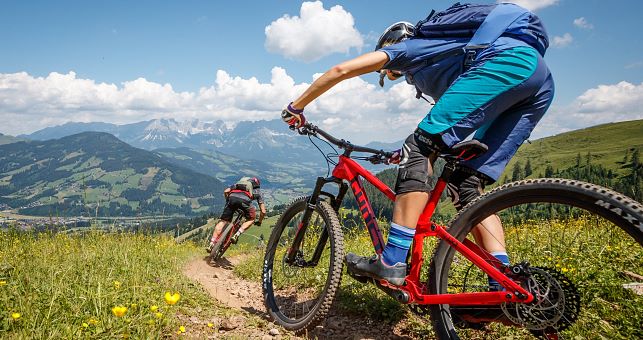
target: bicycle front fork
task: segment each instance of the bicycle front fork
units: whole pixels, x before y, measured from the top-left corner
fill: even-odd
[[[329,235],[327,227],[323,229],[320,236],[311,259],[307,261],[296,261],[296,257],[300,246],[303,240],[312,215],[318,203],[321,196],[325,196],[330,198],[331,205],[337,213],[348,189],[348,185],[338,178],[332,176],[327,178],[318,177],[314,190],[309,198],[301,220],[299,224],[292,244],[288,251],[286,258],[286,263],[293,265],[307,266],[311,267],[317,265],[328,240]],[[337,196],[322,190],[325,185],[331,183],[338,183],[339,189]]]

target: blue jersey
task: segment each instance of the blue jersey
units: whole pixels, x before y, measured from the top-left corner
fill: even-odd
[[[427,63],[433,58],[451,50],[464,48],[470,40],[469,38],[451,38],[447,39],[433,38],[412,38],[396,44],[384,47],[380,50],[388,55],[389,59],[383,68],[402,72],[406,76],[407,82],[414,85],[423,93],[432,97],[437,101],[449,87],[464,71],[464,55],[460,54],[442,59],[434,63]],[[502,36],[481,52],[477,54],[476,60],[484,60],[491,56],[508,49],[520,46],[530,46],[526,42],[510,37]]]

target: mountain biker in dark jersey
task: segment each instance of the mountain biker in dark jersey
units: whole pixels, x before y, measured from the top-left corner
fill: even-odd
[[[235,183],[223,191],[226,198],[227,202],[219,221],[216,225],[211,239],[209,245],[205,250],[209,253],[216,242],[219,238],[226,223],[231,222],[235,211],[241,211],[246,219],[236,234],[232,236],[232,242],[237,243],[238,237],[246,230],[251,227],[253,223],[258,226],[261,225],[266,213],[266,209],[262,195],[260,191],[260,180],[255,177],[248,179],[252,184],[252,194],[248,191],[239,189]],[[253,200],[256,200],[260,209],[260,214],[259,219],[255,222],[256,211],[252,203]]]
[[[427,60],[443,51],[466,46],[468,38],[412,38],[414,26],[406,22],[399,22],[387,28],[378,41],[376,50],[334,66],[311,84],[305,92],[282,111],[282,119],[291,126],[300,127],[306,122],[302,111],[306,105],[343,80],[371,72],[381,72],[380,85],[385,77],[393,81],[403,76],[420,91],[436,99],[435,105],[406,140],[399,154],[391,162],[400,162],[395,188],[396,198],[391,226],[386,246],[381,255],[363,257],[350,253],[345,258],[350,271],[356,274],[385,280],[394,285],[402,285],[406,274],[406,260],[418,219],[429,198],[428,178],[433,172],[433,163],[439,153],[453,146],[475,132],[474,138],[487,145],[489,150],[478,158],[462,163],[463,167],[450,178],[449,191],[452,201],[458,210],[480,195],[485,185],[495,182],[519,147],[528,137],[551,103],[554,92],[553,78],[543,59],[543,54],[515,35],[503,35],[477,54],[469,68],[464,67],[464,55],[455,55],[431,64],[425,63],[418,67],[418,60]],[[508,264],[509,260],[506,252],[502,225],[497,215],[492,215],[475,227],[473,234],[476,242],[502,262]],[[498,283],[489,279],[490,289],[497,289]]]

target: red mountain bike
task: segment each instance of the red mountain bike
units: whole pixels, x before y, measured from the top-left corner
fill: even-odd
[[[641,320],[641,297],[622,287],[629,279],[622,272],[643,273],[643,206],[621,194],[589,183],[562,179],[538,179],[506,184],[485,194],[459,212],[446,227],[430,221],[451,175],[465,155],[475,157],[477,141],[461,142],[442,156],[445,164],[417,226],[405,283],[396,287],[387,282],[355,277],[362,282],[370,281],[401,303],[407,304],[414,313],[431,316],[435,335],[440,339],[469,338],[492,322],[497,335],[521,335],[556,338],[564,331],[575,335],[594,328],[595,320],[583,313],[582,305],[594,308],[603,301],[623,308],[624,318],[640,318],[624,326],[614,323],[608,336],[637,334]],[[311,196],[296,199],[282,215],[273,230],[266,251],[263,268],[263,289],[265,304],[273,319],[286,329],[299,331],[324,319],[334,300],[342,277],[345,250],[344,235],[338,212],[350,184],[375,251],[382,253],[384,241],[362,183],[362,177],[391,200],[395,200],[395,192],[353,160],[352,152],[370,153],[370,157],[360,157],[375,163],[383,161],[391,155],[383,151],[355,145],[332,136],[312,124],[307,124],[297,132],[310,137],[321,137],[344,151],[328,178],[319,177]],[[507,250],[514,265],[504,265],[472,241],[473,228],[486,218],[497,215],[502,221],[506,236]],[[425,257],[424,247],[435,246],[428,270],[423,270]],[[486,277],[494,278],[504,289],[490,291]],[[337,184],[338,190],[324,190],[329,183]]]
[[[243,213],[236,211],[233,216],[230,222],[226,223],[218,239],[211,248],[209,262],[215,262],[219,260],[232,243],[232,237],[241,227],[242,223],[244,219]]]

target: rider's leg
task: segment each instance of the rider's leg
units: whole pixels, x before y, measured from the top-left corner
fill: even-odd
[[[216,225],[208,247],[205,249],[208,250],[212,248],[212,247],[218,240],[222,232],[225,225],[231,221],[235,210],[236,209],[235,204],[232,203],[230,199],[229,199],[220,217],[219,221]]]
[[[351,253],[346,256],[349,271],[355,274],[380,279],[384,279],[395,285],[403,284],[406,273],[406,259],[415,231],[418,219],[428,200],[430,189],[428,184],[432,168],[432,164],[436,157],[434,152],[421,152],[418,143],[422,144],[417,134],[412,134],[405,141],[402,150],[401,160],[395,190],[397,194],[394,206],[393,217],[387,243],[381,255],[376,255],[372,257],[361,257]],[[422,154],[430,154],[429,158]]]
[[[215,226],[215,228],[211,239],[211,243],[215,243],[219,238],[226,223],[230,223],[229,222],[224,220],[220,220]]]
[[[251,204],[251,200],[241,205],[240,209],[243,213],[246,219],[246,221],[242,224],[240,228],[233,236],[233,242],[236,243],[240,235],[252,226],[255,220],[256,212],[255,208]]]

